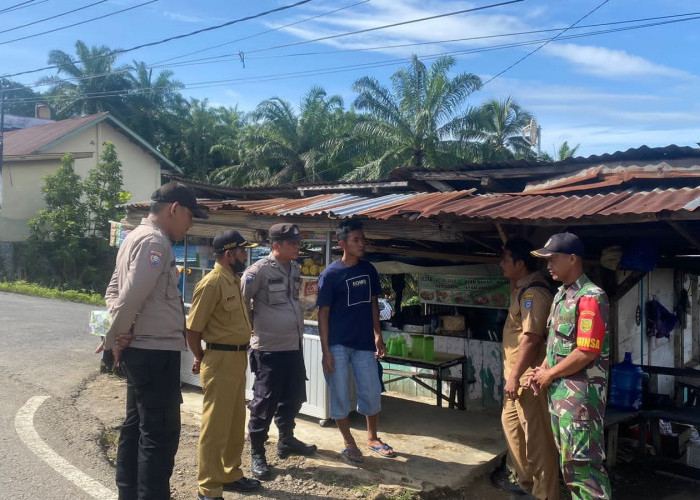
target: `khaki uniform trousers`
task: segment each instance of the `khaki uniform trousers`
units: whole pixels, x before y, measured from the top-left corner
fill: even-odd
[[[547,391],[541,391],[538,397],[529,389],[521,387],[519,399],[514,402],[505,396],[501,420],[511,459],[521,487],[539,499],[559,500],[559,469],[558,454],[552,433],[547,398]]]
[[[241,460],[244,443],[246,409],[245,402],[245,373],[247,365],[246,351],[222,351],[208,349],[202,360],[200,378],[204,394],[203,401],[202,422],[198,450],[198,483],[200,492],[207,497],[222,497],[224,484],[242,479]]]

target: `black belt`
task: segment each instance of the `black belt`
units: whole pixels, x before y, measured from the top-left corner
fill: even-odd
[[[208,349],[226,351],[246,351],[250,344],[238,345],[221,344],[213,343],[206,343],[207,350]]]

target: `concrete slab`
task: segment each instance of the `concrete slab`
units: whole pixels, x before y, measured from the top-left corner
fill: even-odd
[[[318,468],[328,470],[339,475],[351,475],[376,484],[393,485],[424,491],[446,488],[457,489],[495,469],[507,450],[501,429],[500,414],[493,411],[463,411],[435,406],[433,398],[407,398],[395,393],[383,393],[379,430],[381,439],[391,445],[399,456],[393,459],[383,458],[366,448],[366,427],[364,417],[353,412],[350,418],[352,432],[364,456],[363,463],[349,463],[339,454],[344,444],[336,426],[322,427],[317,419],[301,416],[297,420],[296,436],[303,441],[316,444],[320,451],[308,460]],[[200,389],[189,386],[183,389],[183,414],[195,421],[201,421],[202,396]],[[270,433],[271,439],[277,441],[276,428],[273,423]]]

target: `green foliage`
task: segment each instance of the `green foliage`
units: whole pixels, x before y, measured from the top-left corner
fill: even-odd
[[[128,66],[115,67],[117,52],[103,45],[89,47],[79,39],[75,45],[77,58],[60,50],[50,50],[48,58],[48,64],[57,66],[58,75],[41,79],[40,83],[51,85],[49,93],[56,118],[61,119],[107,111],[120,119],[126,116],[125,98],[129,85],[126,75]]]
[[[43,240],[51,240],[60,245],[64,246],[66,253],[74,251],[73,245],[87,232],[89,220],[85,204],[81,200],[83,193],[83,186],[80,176],[74,172],[73,160],[70,154],[65,154],[61,161],[61,165],[56,172],[45,177],[45,184],[42,188],[47,208],[39,211],[37,216],[29,221],[29,226],[34,237]]]
[[[337,163],[333,161],[339,154],[337,148],[338,142],[349,129],[343,109],[342,97],[335,95],[329,97],[321,87],[312,87],[302,100],[297,113],[292,104],[282,98],[276,97],[263,101],[250,116],[240,140],[241,164],[217,173],[221,176],[226,175],[226,180],[241,184],[259,184],[274,185],[289,182],[312,182],[334,180],[338,178]]]
[[[130,199],[130,194],[122,191],[123,186],[121,170],[121,163],[118,159],[114,143],[106,142],[96,168],[91,170],[83,184],[86,198],[86,205],[90,215],[90,227],[89,235],[109,239],[110,221],[122,219],[122,211],[116,206],[125,203]]]
[[[377,179],[385,178],[389,171],[397,167],[407,165],[418,168],[448,167],[455,164],[463,153],[458,142],[453,139],[463,126],[466,101],[470,95],[481,87],[480,77],[470,73],[461,73],[450,79],[448,72],[456,63],[453,57],[439,57],[429,69],[414,55],[410,67],[398,70],[392,77],[392,90],[388,89],[373,77],[364,77],[356,81],[353,87],[359,94],[355,101],[356,109],[368,111],[366,115],[361,116],[355,129],[356,134],[351,141],[352,147],[369,154],[372,159],[344,176],[348,180]]]
[[[561,161],[574,156],[581,145],[579,144],[572,148],[569,146],[568,141],[564,141],[564,143],[558,148],[557,153],[557,160]]]
[[[4,104],[4,113],[9,114],[26,117],[35,117],[35,105],[36,99],[39,95],[30,88],[18,82],[5,79],[0,79],[0,83],[5,90],[5,95],[6,101]]]
[[[185,177],[217,184],[244,186],[276,185],[290,182],[311,183],[384,179],[393,168],[405,166],[420,168],[449,168],[464,162],[493,161],[533,157],[532,151],[520,135],[520,130],[530,114],[509,97],[505,101],[492,100],[474,108],[468,100],[482,85],[478,76],[470,73],[450,74],[455,64],[454,57],[440,57],[428,68],[415,55],[409,64],[392,75],[390,88],[369,76],[358,79],[353,86],[358,95],[349,111],[339,95],[327,95],[322,87],[312,86],[297,108],[279,95],[263,101],[247,117],[235,107],[211,106],[206,99],[185,98],[178,91],[184,87],[168,69],[157,73],[140,60],[127,65],[118,65],[118,50],[76,41],[74,56],[59,50],[49,51],[48,62],[57,67],[57,74],[40,81],[51,86],[45,97],[52,106],[56,118],[60,119],[107,111],[124,123],[183,169]],[[41,97],[24,87],[28,99]],[[32,103],[23,113],[32,115]],[[101,230],[99,220],[94,229]]]
[[[59,299],[74,302],[104,306],[105,302],[102,295],[96,294],[83,290],[64,290],[46,287],[24,281],[16,281],[12,282],[0,282],[0,291],[47,298]]]
[[[106,143],[96,168],[89,171],[87,178],[84,182],[74,170],[72,158],[68,154],[63,157],[61,165],[54,174],[46,176],[43,191],[46,208],[39,211],[36,217],[29,221],[31,235],[21,252],[29,280],[40,284],[75,289],[104,290],[111,274],[116,249],[108,247],[109,219],[119,219],[119,212],[114,205],[128,201],[130,195],[122,191],[121,164],[118,159],[113,144]]]
[[[531,145],[523,138],[521,133],[524,127],[530,123],[532,115],[521,107],[511,96],[501,101],[494,99],[489,100],[478,108],[472,111],[465,121],[465,126],[461,134],[463,141],[472,142],[472,150],[478,152],[476,160],[489,162],[504,161],[516,158],[533,159],[535,155],[532,150]]]

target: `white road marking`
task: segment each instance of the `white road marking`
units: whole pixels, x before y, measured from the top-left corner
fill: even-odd
[[[117,500],[117,495],[113,492],[78,469],[51,449],[41,438],[33,427],[33,420],[35,413],[40,406],[49,396],[36,396],[29,399],[17,413],[15,420],[15,428],[20,438],[28,448],[60,474],[83,490],[96,500]]]

